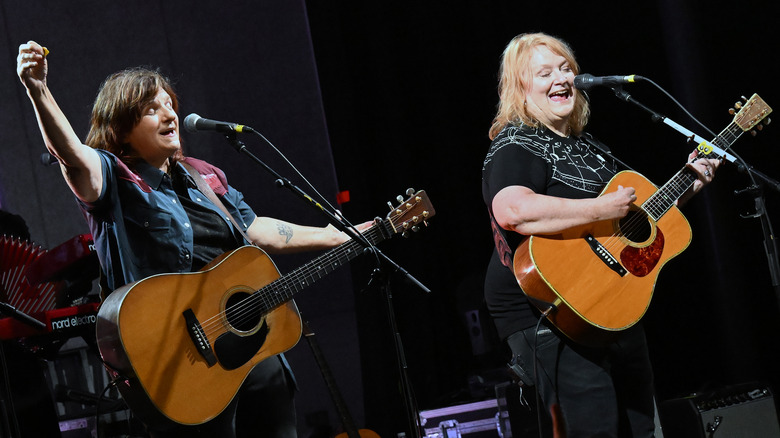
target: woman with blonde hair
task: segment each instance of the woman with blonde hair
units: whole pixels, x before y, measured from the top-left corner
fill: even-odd
[[[546,321],[522,291],[512,271],[514,251],[529,235],[554,234],[575,226],[624,217],[637,197],[633,188],[627,187],[599,196],[602,190],[618,170],[605,147],[588,136],[583,130],[588,121],[589,105],[582,92],[574,88],[574,78],[580,71],[572,50],[563,40],[543,33],[520,34],[506,46],[501,63],[498,110],[489,132],[492,142],[483,165],[483,197],[490,215],[496,249],[489,264],[485,284],[485,297],[491,315],[500,335],[511,348],[516,371],[526,384],[536,386],[546,411],[557,412],[558,436],[579,437],[652,437],[654,432],[653,376],[644,334],[640,323],[625,331],[612,343],[602,348],[587,347],[573,342]],[[684,198],[696,193],[711,180],[719,162],[710,158],[687,163],[698,178]]]

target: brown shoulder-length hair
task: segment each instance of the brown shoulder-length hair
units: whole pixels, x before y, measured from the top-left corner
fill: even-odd
[[[500,70],[500,78],[498,90],[500,99],[497,112],[489,132],[489,136],[491,140],[508,124],[521,122],[527,125],[537,127],[541,123],[526,110],[526,92],[532,80],[531,73],[528,66],[534,48],[541,45],[545,46],[554,53],[563,57],[567,60],[575,75],[579,73],[579,66],[576,61],[572,50],[567,43],[560,39],[543,33],[527,33],[519,35],[512,39],[503,52]],[[589,104],[579,90],[573,89],[575,101],[574,109],[569,121],[569,127],[574,135],[579,135],[587,123],[590,113]]]
[[[112,153],[132,168],[139,158],[128,142],[124,142],[125,138],[140,121],[147,106],[152,103],[160,89],[164,90],[171,96],[173,109],[178,113],[178,100],[170,80],[157,70],[144,67],[136,67],[117,72],[111,75],[103,82],[93,105],[90,123],[90,129],[85,143],[92,148],[104,149]],[[183,156],[180,149],[172,158],[179,161]]]

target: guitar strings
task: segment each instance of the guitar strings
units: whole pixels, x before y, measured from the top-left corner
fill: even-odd
[[[653,218],[655,222],[674,205],[674,201],[680,197],[690,186],[696,179],[693,173],[686,167],[679,171],[670,181],[649,197],[644,202],[639,208],[638,212],[622,222],[618,227],[618,231],[610,236],[603,242],[602,246],[606,249],[611,252],[617,247],[622,247],[623,243],[622,238],[626,237],[629,241],[633,241],[630,237],[645,228],[648,221],[648,216]]]
[[[285,301],[274,298],[277,298],[293,287],[300,275],[299,271],[309,265],[307,264],[284,277],[280,277],[232,305],[203,322],[202,328],[208,338],[215,338],[219,335],[228,331],[229,325],[238,326],[251,320],[265,311],[269,311]]]
[[[296,288],[309,286],[306,280],[312,273],[322,269],[322,267],[332,264],[331,260],[339,260],[348,256],[349,252],[354,251],[351,239],[330,252],[325,254],[262,287],[238,302],[226,308],[215,315],[203,321],[202,328],[208,338],[212,339],[228,331],[230,326],[239,326],[252,320],[289,300]]]
[[[631,234],[642,228],[647,219],[643,213],[648,214],[656,221],[672,207],[674,203],[695,181],[697,177],[691,170],[686,167],[680,171],[668,182],[644,201],[639,210],[640,214],[635,214],[618,227],[620,231],[608,237],[601,245],[611,253],[618,246],[622,246],[622,238]],[[726,150],[744,133],[733,121],[711,142],[717,144],[719,139],[725,140]],[[692,162],[699,160],[703,156],[696,156]],[[669,205],[665,206],[663,201],[667,201]]]
[[[350,259],[350,254],[356,256],[360,245],[352,239],[323,255],[279,278],[268,284],[231,306],[204,321],[200,327],[208,338],[214,339],[220,335],[229,331],[229,326],[236,326],[250,321],[290,300],[298,288],[302,289],[324,276],[313,278],[313,273],[325,270],[326,275],[332,264],[334,270]],[[377,236],[380,232],[377,226],[373,226],[363,233],[374,244],[377,240]],[[396,226],[396,219],[406,213],[393,213],[387,217]],[[230,320],[225,316],[230,314]],[[307,282],[308,277],[313,279]],[[336,266],[333,262],[339,262]]]
[[[290,300],[295,292],[306,287],[311,283],[322,277],[314,278],[310,281],[305,280],[311,278],[313,273],[330,269],[334,270],[350,258],[350,254],[357,255],[358,243],[351,240],[331,251],[292,271],[281,278],[265,286],[228,310],[243,306],[234,316],[235,321],[241,323],[247,322],[268,310],[272,309]],[[363,234],[374,242],[377,228],[372,228]],[[275,293],[276,300],[268,292],[274,292],[274,289],[286,291],[286,294]],[[258,306],[257,300],[262,300],[263,306]],[[276,286],[288,284],[282,288]]]
[[[226,325],[222,316],[229,312],[234,311],[231,315],[234,325],[245,323],[291,299],[293,294],[299,289],[303,289],[323,276],[312,278],[314,273],[330,269],[334,270],[350,259],[350,254],[356,257],[359,246],[357,242],[350,240],[320,257],[294,270],[282,277],[270,283],[241,301],[206,321],[212,321],[209,325],[210,333],[214,333],[212,329],[215,323],[219,326],[226,327],[230,322]],[[379,232],[377,227],[373,227],[363,233],[366,237],[374,242],[378,241],[375,235]],[[273,293],[275,289],[285,291],[286,294]],[[305,280],[312,277],[311,281]],[[340,263],[334,265],[335,261]]]

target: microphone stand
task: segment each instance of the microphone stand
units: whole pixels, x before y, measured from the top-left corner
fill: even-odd
[[[37,329],[44,329],[48,326],[40,320],[34,318],[26,313],[19,310],[10,304],[2,301],[0,301],[0,314],[5,314]]]
[[[246,148],[245,144],[237,138],[236,132],[231,131],[224,134],[230,145],[239,152],[243,153],[273,176],[277,186],[286,188],[315,208],[327,218],[330,223],[363,245],[365,251],[371,251],[377,258],[377,266],[372,274],[372,280],[375,275],[382,273],[382,260],[392,267],[391,273],[398,272],[426,293],[431,291],[412,275],[373,245],[360,233],[351,226],[345,223],[345,219],[326,209],[289,180],[281,175]],[[388,307],[388,318],[393,334],[398,362],[402,390],[412,433],[413,432],[420,436],[416,405],[411,388],[410,380],[407,374],[407,367],[402,344],[394,313],[389,276],[385,273],[382,289],[385,293]],[[265,142],[270,143],[262,134],[252,128],[249,132],[256,132]]]
[[[737,195],[747,193],[754,195],[755,213],[746,215],[739,215],[743,218],[760,218],[764,239],[763,245],[768,264],[772,287],[780,308],[780,265],[778,261],[776,241],[766,207],[766,201],[763,194],[763,187],[767,186],[780,193],[780,182],[764,174],[742,160],[730,154],[671,120],[644,105],[636,100],[620,86],[616,86],[611,89],[619,99],[629,102],[641,108],[651,114],[652,121],[657,122],[661,121],[668,125],[699,145],[706,144],[711,147],[713,151],[726,160],[736,165],[737,170],[748,175],[753,182],[752,186],[733,192]],[[756,177],[761,182],[756,183]]]
[[[284,187],[288,189],[294,194],[311,206],[316,208],[319,212],[326,216],[329,222],[342,231],[346,233],[352,238],[360,242],[366,249],[372,249],[372,245],[359,233],[345,224],[343,219],[323,207],[320,203],[316,201],[288,179],[280,174],[247,149],[245,144],[238,139],[234,130],[224,134],[230,145],[239,152],[244,154],[258,164],[275,178],[275,184],[280,188]]]

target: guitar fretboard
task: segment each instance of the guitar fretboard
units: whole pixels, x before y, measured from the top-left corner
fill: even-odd
[[[318,257],[265,286],[254,293],[251,298],[260,308],[260,312],[264,313],[271,310],[292,299],[294,295],[337,269],[364,252],[364,246],[352,239],[332,249]],[[373,245],[385,240],[387,236],[392,234],[385,221],[381,221],[361,234]],[[381,232],[384,226],[385,232]]]
[[[658,221],[693,184],[697,180],[697,175],[686,167],[681,170],[642,204],[642,208],[653,220]],[[724,151],[728,149],[741,135],[744,132],[736,122],[732,122],[719,134],[710,142]],[[713,151],[710,156],[718,157]]]

